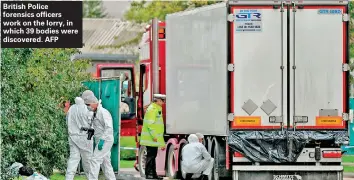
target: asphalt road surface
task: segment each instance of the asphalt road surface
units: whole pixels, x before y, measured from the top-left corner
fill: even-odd
[[[354,173],[344,173],[344,179],[342,180],[354,180]]]

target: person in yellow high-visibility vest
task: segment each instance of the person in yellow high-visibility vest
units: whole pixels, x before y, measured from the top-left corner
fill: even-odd
[[[157,176],[156,169],[156,164],[155,160],[158,152],[158,148],[165,149],[164,132],[164,123],[162,115],[162,105],[165,103],[166,95],[160,94],[154,94],[154,102],[149,105],[146,112],[144,117],[143,126],[141,134],[140,145],[145,146],[147,151],[147,154],[145,168],[145,173],[146,179],[161,179]]]

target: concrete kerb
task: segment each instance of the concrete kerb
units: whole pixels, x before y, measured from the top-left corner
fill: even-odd
[[[347,178],[354,178],[354,173],[343,173],[343,176]]]

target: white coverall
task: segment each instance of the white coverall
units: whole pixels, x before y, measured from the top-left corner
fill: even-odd
[[[195,134],[191,134],[188,138],[189,144],[185,145],[182,150],[182,170],[187,173],[199,174],[203,174],[209,176],[213,167],[214,162],[214,158],[211,158],[210,154],[208,152],[203,144],[199,142],[198,138]]]
[[[66,180],[73,180],[79,164],[80,160],[80,156],[81,154],[83,168],[87,178],[90,170],[90,159],[92,155],[93,147],[93,140],[87,140],[87,131],[82,131],[81,128],[84,127],[89,128],[90,119],[89,112],[86,105],[84,103],[83,99],[79,97],[75,97],[75,104],[71,106],[68,112],[67,117],[67,121],[69,137],[68,139],[70,148],[70,156],[67,162]]]
[[[101,103],[97,109],[96,117],[93,121],[93,127],[95,130],[95,134],[94,134],[96,145],[91,161],[90,166],[91,170],[89,174],[89,180],[98,180],[100,166],[102,163],[102,169],[107,180],[116,180],[116,179],[111,162],[111,149],[113,145],[114,140],[113,133],[113,122],[112,117],[109,111],[102,107]],[[102,150],[98,150],[98,144],[100,139],[104,140],[104,144]]]

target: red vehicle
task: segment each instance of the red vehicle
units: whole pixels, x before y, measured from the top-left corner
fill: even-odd
[[[123,93],[121,97],[122,97],[121,102],[127,104],[129,108],[129,112],[121,113],[121,136],[136,136],[136,131],[137,133],[136,126],[137,121],[136,106],[136,95],[137,95],[135,87],[135,83],[134,64],[128,64],[108,63],[101,64],[96,64],[96,70],[97,74],[96,77],[118,77],[123,73],[127,76],[127,80],[122,80],[122,87],[126,81],[125,93]]]
[[[108,54],[78,54],[73,57],[73,60],[82,59],[90,59],[93,67],[87,70],[92,74],[92,78],[103,77],[117,77],[124,73],[128,77],[126,80],[122,80],[122,86],[125,85],[125,93],[121,95],[122,99],[121,98],[122,103],[126,103],[129,108],[129,112],[125,112],[121,114],[121,136],[136,136],[137,129],[136,128],[137,121],[136,106],[136,98],[137,96],[135,84],[135,71],[133,62],[138,58],[138,56],[132,55]],[[70,105],[66,104],[65,108],[68,109]]]

